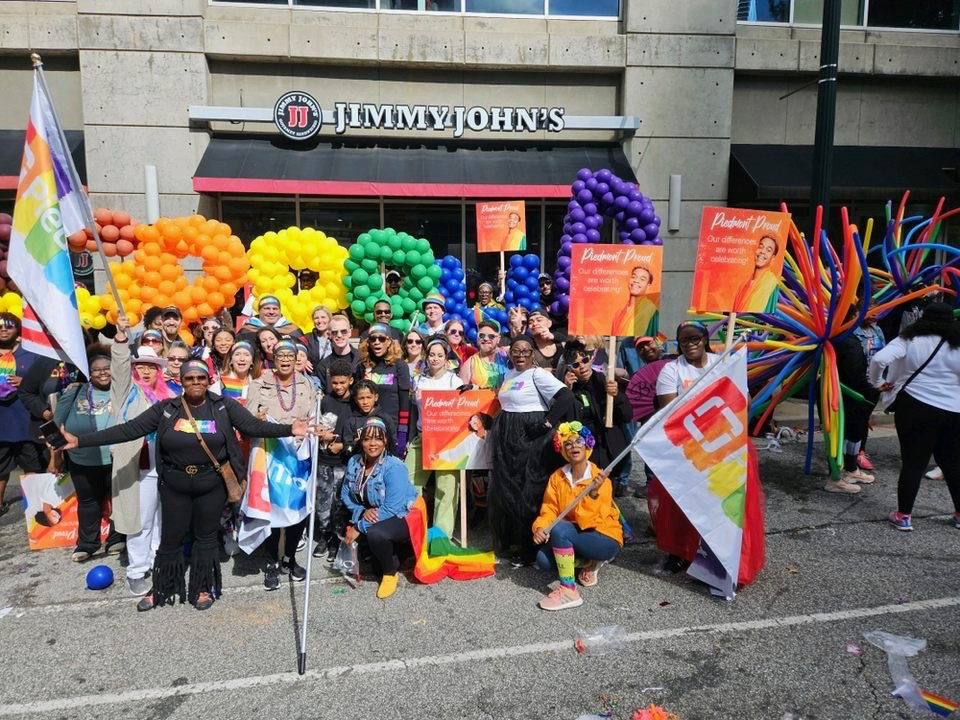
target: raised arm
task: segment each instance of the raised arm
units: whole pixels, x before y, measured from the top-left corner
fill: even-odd
[[[286,437],[302,433],[294,433],[294,425],[274,423],[257,418],[232,398],[223,398],[232,426],[248,437],[271,438]]]
[[[78,447],[98,446],[111,444],[133,440],[144,436],[157,430],[159,425],[165,403],[157,403],[136,417],[127,422],[102,430],[78,436]]]

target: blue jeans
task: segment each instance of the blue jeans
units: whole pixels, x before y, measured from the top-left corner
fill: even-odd
[[[625,488],[629,483],[633,465],[633,451],[631,450],[628,454],[619,473],[613,478],[614,484]],[[628,444],[631,442],[637,430],[637,424],[634,422],[625,423],[624,430]]]
[[[551,531],[548,543],[550,548],[573,548],[577,558],[589,560],[608,561],[612,560],[620,552],[620,546],[615,540],[595,530],[580,530],[574,523],[567,521],[560,521]],[[537,566],[544,570],[555,569],[555,561],[552,551],[548,551],[546,546],[542,546],[537,555]]]

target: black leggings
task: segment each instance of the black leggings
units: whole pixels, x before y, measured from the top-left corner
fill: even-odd
[[[398,571],[400,564],[397,552],[399,547],[410,545],[408,526],[403,518],[392,517],[369,526],[365,534],[370,551],[379,565],[383,575],[392,575]]]
[[[185,597],[194,605],[200,592],[208,592],[217,597],[221,592],[218,533],[220,518],[226,503],[226,489],[222,479],[213,469],[191,476],[165,465],[161,470],[159,488],[162,523],[161,528],[161,539],[154,566],[153,590],[156,604],[174,604],[177,595],[182,604]],[[183,540],[192,527],[193,540],[190,567],[189,591],[184,584],[185,566],[182,550]]]
[[[902,392],[899,397],[895,417],[895,424],[900,445],[902,465],[898,482],[898,508],[901,513],[911,514],[922,477],[932,456],[943,472],[956,512],[960,512],[960,412],[951,412],[937,408],[914,398],[907,392]]]
[[[68,458],[68,465],[77,498],[78,538],[76,547],[77,551],[84,551],[93,554],[99,550],[101,543],[101,520],[104,501],[111,497],[111,473],[112,465],[88,466],[74,463]],[[111,518],[109,535],[106,543],[108,548],[125,541],[125,536],[117,532]]]
[[[283,557],[291,559],[295,559],[297,548],[307,526],[310,517],[308,516],[299,522],[285,528],[285,536]],[[271,561],[278,562],[280,558],[278,557],[280,538],[282,528],[272,528],[270,534],[266,539],[263,544]]]

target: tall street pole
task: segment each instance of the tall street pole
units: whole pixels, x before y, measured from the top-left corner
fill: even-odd
[[[811,217],[815,217],[817,205],[823,206],[824,226],[828,224],[832,175],[833,148],[835,128],[837,81],[841,12],[841,0],[824,0],[821,41],[815,140],[811,189]]]

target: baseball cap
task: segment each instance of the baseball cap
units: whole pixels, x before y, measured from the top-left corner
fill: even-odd
[[[171,315],[173,315],[179,318],[182,318],[182,315],[179,309],[175,306],[166,306],[163,310],[160,317],[165,317]]]

